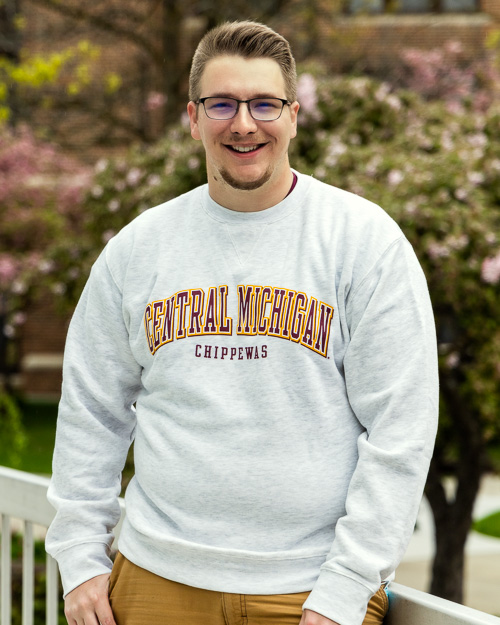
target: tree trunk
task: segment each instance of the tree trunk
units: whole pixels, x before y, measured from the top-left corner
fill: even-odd
[[[184,16],[182,0],[163,0],[163,22],[162,43],[164,62],[162,74],[163,81],[162,90],[167,97],[164,122],[166,126],[171,123],[179,120],[180,114],[185,106],[185,99],[182,93],[182,81],[186,74],[186,68],[181,57],[181,35]]]
[[[432,570],[431,594],[459,603],[463,603],[464,551],[467,538],[472,522],[472,514],[474,502],[480,485],[480,472],[472,470],[466,479],[459,482],[456,489],[455,497],[448,498],[442,482],[442,477],[436,467],[437,462],[433,460],[427,481],[426,492],[434,516],[436,547]]]
[[[434,516],[436,548],[432,571],[431,594],[462,604],[463,598],[464,552],[466,540],[472,524],[472,514],[475,500],[479,490],[482,475],[486,472],[485,446],[481,433],[480,419],[474,414],[469,413],[466,402],[461,400],[457,382],[450,377],[441,377],[441,393],[452,422],[452,434],[458,449],[458,457],[452,471],[445,460],[445,446],[449,446],[450,440],[438,440],[430,468],[425,491]],[[444,481],[450,474],[454,476],[456,484],[455,492],[450,495],[445,488]]]

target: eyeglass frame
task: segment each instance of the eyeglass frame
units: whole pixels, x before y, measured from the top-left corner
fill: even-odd
[[[292,102],[288,101],[289,100],[271,96],[273,97],[258,97],[247,100],[241,100],[232,97],[218,96],[210,96],[201,98],[193,102],[197,105],[202,104],[207,117],[215,121],[227,121],[235,118],[239,111],[240,104],[247,104],[248,111],[250,115],[255,121],[266,122],[270,122],[278,120],[282,115],[285,105],[291,106]],[[250,107],[250,102],[251,102],[257,100],[279,100],[282,104],[282,108],[277,118],[267,120],[255,118]],[[233,116],[226,118],[213,118],[208,115],[205,105],[205,101],[209,99],[222,99],[235,101],[237,104],[235,112]]]

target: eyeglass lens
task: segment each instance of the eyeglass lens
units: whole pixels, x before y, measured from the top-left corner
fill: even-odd
[[[264,98],[260,99],[253,99],[248,102],[250,113],[254,119],[262,121],[270,121],[278,119],[280,117],[284,104],[280,99],[270,98]],[[230,119],[236,115],[238,108],[238,100],[230,98],[223,98],[209,97],[204,100],[204,105],[206,113],[211,119],[225,120]]]

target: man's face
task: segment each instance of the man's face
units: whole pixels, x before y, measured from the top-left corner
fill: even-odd
[[[206,150],[208,180],[212,197],[221,204],[228,206],[229,198],[234,198],[234,191],[249,191],[259,189],[273,190],[287,184],[289,171],[288,152],[289,142],[296,134],[298,103],[294,103],[290,106],[285,105],[280,118],[274,121],[257,121],[252,118],[246,104],[241,104],[235,117],[228,120],[214,120],[207,117],[201,104],[197,106],[191,101],[188,105],[192,137],[202,141]],[[272,97],[286,99],[284,80],[278,62],[268,58],[247,59],[237,56],[219,56],[208,62],[202,75],[200,87],[201,97],[223,96],[244,100],[259,97]]]

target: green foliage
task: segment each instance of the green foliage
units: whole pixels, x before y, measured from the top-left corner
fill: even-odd
[[[12,117],[11,102],[9,102],[9,94],[13,88],[24,103],[34,97],[38,100],[43,100],[45,106],[51,107],[52,99],[57,90],[63,90],[70,101],[92,85],[100,92],[112,95],[120,89],[122,80],[115,72],[101,73],[98,63],[101,53],[100,48],[87,40],[82,40],[76,44],[55,52],[36,53],[32,54],[22,51],[20,61],[13,61],[0,55],[0,123],[9,121]]]
[[[18,467],[20,462],[20,454],[24,447],[25,443],[25,435],[21,419],[21,413],[17,404],[12,396],[6,392],[0,390],[0,457],[5,458],[10,467]]]
[[[477,521],[473,524],[473,529],[478,532],[493,537],[500,538],[500,511],[499,511],[481,519]]]
[[[22,560],[23,544],[23,538],[22,534],[18,533],[13,533],[11,537],[11,554],[12,560]],[[44,564],[46,560],[46,554],[45,549],[44,542],[40,540],[34,540],[34,558],[35,564]]]
[[[0,465],[9,467],[32,473],[50,475],[52,471],[52,460],[55,438],[57,411],[58,407],[56,403],[29,402],[19,401],[18,405],[22,418],[22,428],[24,435],[24,444],[17,455],[16,464],[13,464],[12,459],[5,454],[4,450],[0,446]]]

